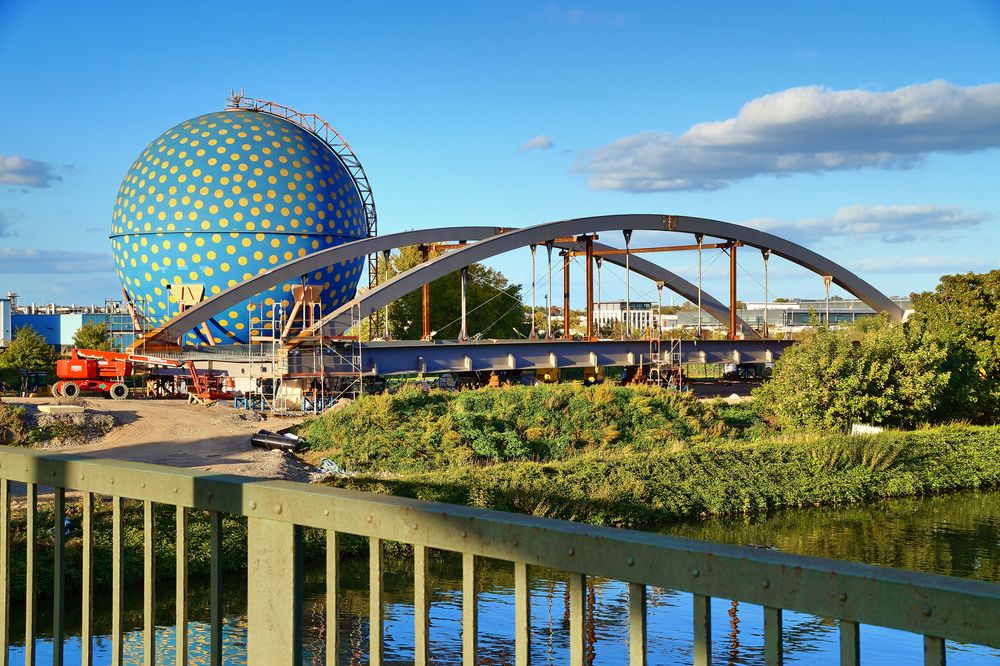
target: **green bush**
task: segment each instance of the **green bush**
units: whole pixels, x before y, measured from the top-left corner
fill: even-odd
[[[529,387],[515,386],[453,393],[404,388],[397,393],[363,397],[343,409],[308,422],[300,431],[311,449],[334,457],[339,464],[352,471],[414,471],[440,469],[455,463],[472,462],[482,464],[519,460],[562,460],[592,450],[653,450],[683,442],[710,440],[733,431],[712,406],[687,394],[655,387],[623,387],[606,384],[591,388],[576,382]]]
[[[339,487],[616,526],[649,527],[669,521],[716,515],[756,514],[778,508],[853,504],[892,497],[913,496],[1000,486],[1000,427],[945,427],[911,432],[889,432],[864,437],[806,435],[790,439],[769,439],[753,442],[703,443],[653,451],[593,451],[567,460],[543,463],[522,461],[421,472],[353,476],[330,481]]]
[[[853,423],[908,428],[929,421],[934,408],[948,386],[948,373],[942,369],[945,358],[945,348],[931,342],[913,338],[902,323],[880,316],[859,320],[855,326],[836,329],[821,327],[801,341],[785,350],[775,366],[773,378],[754,391],[754,396],[775,426],[787,429],[822,431],[830,429],[844,430]]]

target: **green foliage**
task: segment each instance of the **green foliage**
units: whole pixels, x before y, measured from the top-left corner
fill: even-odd
[[[57,355],[54,349],[45,340],[43,336],[27,325],[17,330],[10,344],[4,353],[0,354],[0,367],[15,368],[22,368],[30,370],[53,370]]]
[[[788,429],[846,429],[852,422],[894,427],[910,427],[927,421],[947,387],[948,373],[942,369],[946,355],[942,346],[910,336],[903,325],[884,316],[861,319],[853,328],[830,329],[822,327],[784,352],[776,364],[772,379],[754,391],[754,396],[776,426]]]
[[[914,432],[887,432],[872,436],[801,436],[791,440],[766,440],[750,443],[696,443],[690,446],[649,451],[593,451],[560,462],[509,462],[486,466],[459,466],[442,470],[396,474],[365,474],[333,480],[333,486],[601,524],[647,528],[669,521],[716,515],[749,515],[778,508],[853,504],[891,498],[1000,487],[1000,427],[938,427]]]
[[[73,337],[73,343],[75,347],[82,349],[107,350],[111,350],[112,346],[112,341],[105,326],[102,322],[93,322],[83,324],[76,332]]]
[[[23,420],[24,408],[6,404],[0,401],[0,444],[12,444],[16,445],[25,443],[29,434]]]
[[[590,389],[577,382],[535,386],[515,386],[453,393],[404,388],[397,393],[364,397],[345,408],[309,422],[300,431],[312,449],[332,456],[349,470],[391,471],[436,469],[467,461],[486,463],[513,460],[561,460],[590,450],[648,450],[718,437],[730,430],[712,407],[688,394],[654,387],[625,387],[603,384]]]
[[[1000,305],[1000,269],[982,274],[969,273],[942,277],[935,291],[912,295],[914,311],[907,324],[913,337],[924,344],[944,346],[947,353],[943,369],[949,376],[948,387],[935,407],[932,417],[936,420],[965,418],[982,423],[993,423],[1000,419]]]

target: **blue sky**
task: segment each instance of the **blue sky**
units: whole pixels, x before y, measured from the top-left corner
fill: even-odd
[[[710,217],[771,230],[842,262],[891,296],[933,288],[941,274],[1000,266],[1000,2],[905,3],[757,3],[595,3],[591,2],[405,3],[70,3],[0,0],[0,290],[15,289],[25,302],[99,302],[118,293],[107,235],[119,181],[137,154],[161,132],[190,117],[222,108],[231,87],[325,117],[348,138],[365,165],[376,195],[382,233],[429,226],[472,224],[521,226],[578,216],[628,212],[671,213]],[[822,296],[822,279],[776,259],[771,263],[771,296]],[[758,252],[741,256],[740,298],[760,300],[762,271]],[[494,261],[514,282],[528,280],[528,250]],[[706,289],[721,295],[727,290],[723,260],[706,253]],[[663,264],[693,279],[694,254],[659,255]],[[622,275],[609,270],[603,281],[604,298],[625,297]],[[637,278],[633,298],[654,295],[653,286]],[[649,244],[681,241],[652,237]]]

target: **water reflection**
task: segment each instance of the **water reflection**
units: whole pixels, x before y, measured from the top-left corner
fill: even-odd
[[[791,511],[751,520],[711,520],[700,523],[667,526],[664,531],[680,535],[982,579],[1000,583],[1000,492],[888,502],[874,507]],[[513,571],[508,563],[483,561],[479,569],[479,644],[482,664],[513,664]],[[586,626],[588,664],[619,664],[628,662],[628,589],[625,583],[588,578]],[[539,664],[567,663],[569,641],[569,593],[566,578],[559,572],[534,568],[531,581],[532,661]],[[459,556],[438,553],[431,559],[431,651],[435,664],[458,664],[461,660],[461,564]],[[690,663],[692,647],[692,598],[687,594],[652,587],[647,593],[649,664]],[[716,598],[711,606],[714,663],[736,665],[763,664],[763,615],[760,606]],[[410,664],[414,642],[412,571],[406,562],[386,560],[385,663]],[[339,664],[367,664],[368,630],[367,560],[344,560],[341,583],[343,604],[337,622],[343,639]],[[789,612],[783,617],[787,663],[808,662],[810,666],[839,663],[836,621]],[[304,664],[325,664],[326,618],[324,569],[308,567],[303,587]],[[922,657],[921,637],[891,630],[862,627],[862,658],[868,663],[919,663]],[[229,575],[226,580],[224,642],[225,664],[246,664],[246,579]],[[193,663],[208,663],[207,587],[191,584],[191,622],[188,628]],[[158,592],[158,663],[174,664],[174,642],[172,585]],[[141,663],[141,589],[134,589],[126,609],[126,663]],[[949,643],[949,664],[994,664],[1000,656],[998,651]],[[106,634],[111,622],[102,599],[97,602],[96,628],[102,635],[95,639],[96,663],[107,663],[111,656]],[[44,636],[38,643],[39,664],[51,660],[51,639]],[[79,661],[79,637],[67,641],[66,663]],[[12,608],[12,636],[24,632],[17,607]],[[23,663],[23,645],[12,646],[11,664]],[[79,632],[79,612],[68,618],[69,630]],[[52,619],[41,613],[38,627],[47,631]]]

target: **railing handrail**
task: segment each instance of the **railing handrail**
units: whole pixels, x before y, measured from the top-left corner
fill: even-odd
[[[4,448],[0,448],[0,476],[4,479],[265,519],[271,521],[359,535],[671,589],[891,628],[968,643],[1000,647],[1000,585],[986,582],[629,530],[367,493],[287,481],[264,480],[151,464]]]

